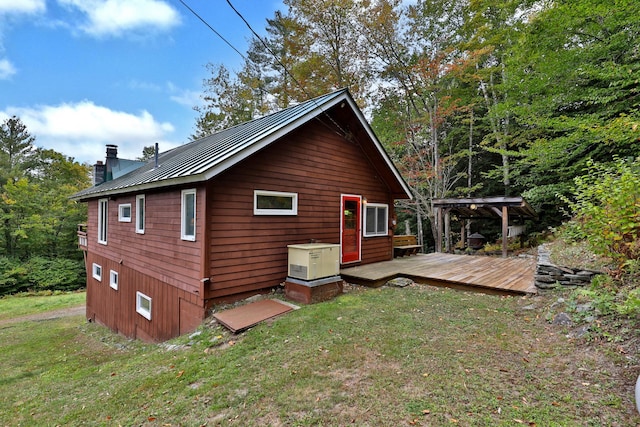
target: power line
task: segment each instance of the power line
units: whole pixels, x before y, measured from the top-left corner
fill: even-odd
[[[267,43],[263,40],[239,11],[233,5],[230,0],[226,0],[231,9],[236,13],[249,29],[253,33],[254,37],[258,39],[284,71],[302,91],[306,95],[308,100],[314,99],[306,90],[302,84],[294,77],[287,67],[283,64],[275,53],[271,49]],[[350,139],[351,134],[345,131],[317,102],[316,105],[322,112],[339,130],[338,134],[348,139]]]
[[[282,68],[285,72],[302,91],[306,95],[309,100],[314,99],[307,91],[304,87],[292,74],[287,67],[283,64],[275,53],[271,49],[267,43],[263,40],[239,11],[234,6],[229,0],[226,1],[231,8],[240,18],[250,30],[256,39],[260,41],[261,43]],[[250,61],[230,42],[216,30],[203,18],[196,12],[183,0],[178,1],[231,48],[241,57],[246,61]],[[339,130],[338,134],[348,139],[351,139],[350,134],[343,129],[320,105],[316,103],[322,112],[333,124]],[[260,91],[270,93],[265,89],[260,87]]]
[[[186,8],[204,24],[222,40],[230,47],[236,52],[244,59],[246,60],[245,56],[234,46],[224,37],[217,31],[204,19],[189,6],[188,6],[184,0],[179,0],[182,5]]]

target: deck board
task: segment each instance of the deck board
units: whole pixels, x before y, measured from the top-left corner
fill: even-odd
[[[341,270],[341,276],[347,281],[374,287],[383,285],[387,281],[396,277],[408,277],[416,282],[421,283],[467,289],[475,289],[487,292],[521,294],[529,294],[536,293],[534,282],[535,260],[526,258],[500,258],[485,256],[474,256],[437,253],[420,254],[367,265],[345,268]]]

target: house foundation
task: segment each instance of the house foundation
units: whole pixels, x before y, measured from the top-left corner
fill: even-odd
[[[305,304],[311,304],[329,300],[343,293],[343,279],[338,275],[310,281],[287,277],[285,281],[285,295],[288,299]]]

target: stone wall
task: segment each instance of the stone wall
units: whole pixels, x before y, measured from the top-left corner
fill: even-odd
[[[550,257],[550,252],[544,244],[538,247],[538,257],[535,278],[535,284],[537,288],[544,289],[555,288],[558,284],[562,286],[570,286],[572,287],[589,285],[593,277],[598,274],[602,274],[601,272],[589,270],[559,266],[552,263]]]

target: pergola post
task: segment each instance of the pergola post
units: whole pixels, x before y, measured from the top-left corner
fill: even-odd
[[[445,252],[447,253],[451,253],[451,243],[450,222],[450,209],[446,209],[445,212],[445,219],[444,223],[445,231]]]
[[[508,229],[509,219],[508,208],[505,204],[502,208],[502,257],[505,258],[508,256]]]
[[[442,235],[443,231],[442,220],[442,208],[438,207],[437,209],[436,207],[436,226],[437,230],[436,243],[435,241],[436,246],[435,251],[439,253],[442,252]]]

